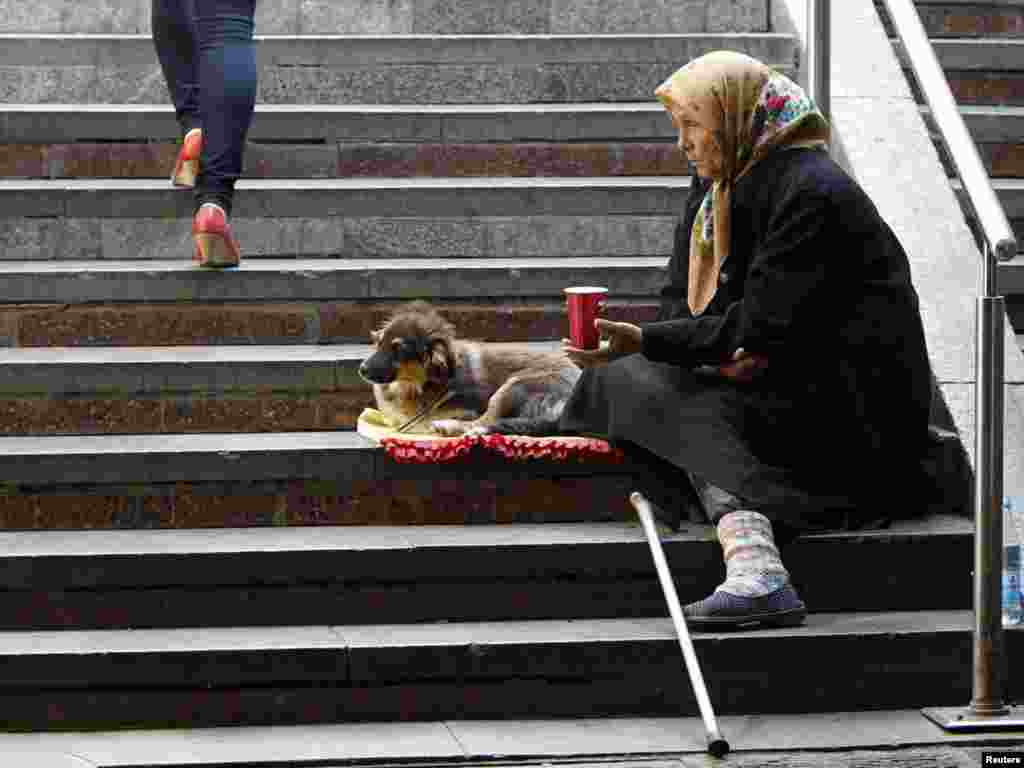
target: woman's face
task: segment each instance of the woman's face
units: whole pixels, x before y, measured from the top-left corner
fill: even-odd
[[[678,132],[678,147],[696,167],[697,174],[703,178],[716,179],[721,178],[723,167],[723,153],[715,132],[700,125],[685,113],[671,111],[672,121]]]

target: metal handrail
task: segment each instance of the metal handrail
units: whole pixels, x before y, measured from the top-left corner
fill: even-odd
[[[1001,611],[1001,584],[1003,533],[1003,496],[1004,362],[1005,304],[997,292],[997,259],[1008,260],[1016,254],[1017,242],[953,96],[912,0],[883,0],[937,126],[946,143],[952,161],[981,229],[983,272],[983,290],[977,301],[975,417],[975,512],[973,674],[972,700],[964,712],[926,709],[923,714],[947,730],[980,730],[1020,726],[1003,701],[1004,645]]]
[[[883,0],[899,36],[934,120],[947,146],[957,174],[978,218],[983,236],[998,258],[1006,261],[1016,255],[1017,242],[972,138],[969,133],[918,13],[911,0]],[[995,295],[994,280],[989,295]]]

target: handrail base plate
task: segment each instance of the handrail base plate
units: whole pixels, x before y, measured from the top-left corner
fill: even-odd
[[[972,713],[969,707],[926,708],[921,710],[924,716],[946,731],[953,732],[973,732],[1019,730],[1024,732],[1024,712],[1020,707],[1008,706],[1009,714],[989,717],[980,717]]]

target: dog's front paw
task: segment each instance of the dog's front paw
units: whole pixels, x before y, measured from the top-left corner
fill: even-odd
[[[467,422],[460,421],[455,419],[444,419],[442,420],[436,420],[432,422],[432,428],[439,435],[447,437],[454,437],[461,436],[466,433],[466,428]]]

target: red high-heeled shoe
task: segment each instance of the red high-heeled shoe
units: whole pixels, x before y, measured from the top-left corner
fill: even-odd
[[[198,128],[193,128],[184,137],[171,178],[172,184],[177,187],[190,188],[194,187],[199,171],[199,161],[202,145],[202,131]]]
[[[192,233],[194,244],[194,260],[199,266],[217,268],[238,266],[241,257],[239,244],[232,236],[225,211],[218,205],[211,203],[203,203],[193,219]]]

